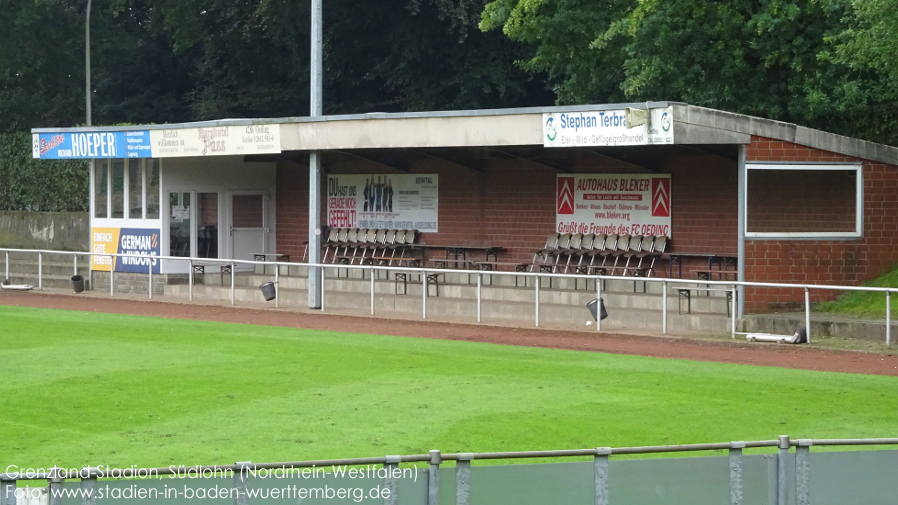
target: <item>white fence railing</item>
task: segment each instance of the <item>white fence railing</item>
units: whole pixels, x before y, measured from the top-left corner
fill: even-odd
[[[422,318],[427,320],[428,274],[451,272],[476,276],[477,322],[482,321],[482,280],[484,275],[534,278],[535,326],[539,327],[541,278],[563,278],[589,280],[595,281],[597,300],[602,298],[602,281],[613,280],[624,280],[637,282],[660,283],[662,287],[662,333],[667,334],[668,310],[668,286],[694,286],[698,290],[717,285],[716,289],[731,292],[731,337],[736,338],[737,300],[739,287],[749,287],[804,290],[805,329],[809,343],[811,339],[811,319],[810,290],[845,291],[859,291],[883,293],[886,301],[885,320],[885,344],[890,347],[892,338],[891,295],[898,292],[898,288],[811,284],[723,281],[650,277],[631,277],[554,273],[519,272],[421,268],[390,266],[306,263],[275,261],[260,261],[164,256],[153,256],[84,252],[0,248],[5,254],[5,278],[9,278],[10,253],[33,253],[38,255],[38,289],[43,289],[43,254],[73,255],[73,270],[77,276],[78,256],[111,258],[131,258],[188,262],[189,298],[193,302],[194,263],[230,265],[230,303],[236,305],[235,286],[236,267],[240,265],[257,266],[274,266],[275,286],[279,283],[280,267],[298,267],[319,268],[321,272],[321,311],[325,311],[325,276],[328,269],[347,269],[368,271],[370,280],[370,314],[375,315],[375,273],[381,271],[403,272],[420,276],[422,285]],[[153,262],[149,260],[147,269],[148,281],[147,295],[151,299],[153,295]],[[115,295],[115,269],[111,267],[109,279],[110,297]],[[601,318],[597,318],[595,329],[601,331]],[[275,306],[279,308],[279,299],[275,297]]]

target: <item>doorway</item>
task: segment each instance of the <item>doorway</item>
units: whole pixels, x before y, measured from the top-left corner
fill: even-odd
[[[262,254],[267,253],[268,236],[269,232],[267,210],[268,201],[267,191],[252,191],[252,192],[231,193],[231,227],[230,231],[232,258],[240,260],[254,260],[254,254]],[[246,266],[240,270],[252,269],[252,266]]]
[[[203,258],[219,258],[219,194],[215,192],[173,192],[169,193],[170,212],[169,219],[169,256]]]

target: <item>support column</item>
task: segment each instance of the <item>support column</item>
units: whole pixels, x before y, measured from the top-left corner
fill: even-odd
[[[737,214],[738,218],[737,229],[738,240],[737,251],[737,280],[741,282],[745,282],[745,240],[747,217],[746,218],[747,184],[746,154],[744,145],[738,145],[738,152],[737,201],[738,209]],[[745,290],[744,286],[739,286],[737,290],[737,312],[733,314],[734,319],[740,318],[744,315],[745,307]]]
[[[311,5],[310,104],[310,116],[319,118],[322,114],[323,89],[322,68],[323,53],[322,46],[323,42],[322,19],[322,0],[312,0]],[[321,192],[321,169],[320,152],[312,151],[309,155],[309,234],[308,240],[309,264],[321,263],[321,204],[320,200]],[[322,305],[321,294],[322,278],[320,269],[310,267],[308,273],[308,307],[312,309],[320,309]]]

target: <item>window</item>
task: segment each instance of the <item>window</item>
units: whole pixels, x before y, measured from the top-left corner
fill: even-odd
[[[107,206],[108,198],[108,160],[97,160],[95,164],[94,191],[94,218],[106,218],[108,210]]]
[[[131,219],[143,219],[143,174],[142,161],[135,159],[130,159],[128,162],[128,192],[129,212],[128,217]]]
[[[159,211],[160,177],[158,160],[154,159],[145,159],[146,173],[146,219],[160,219]]]
[[[110,196],[112,206],[111,218],[116,219],[124,218],[124,176],[125,160],[120,159],[116,159],[111,161],[111,178],[112,184]]]
[[[863,214],[863,185],[862,166],[858,164],[785,164],[747,163],[746,238],[856,238],[862,236]]]

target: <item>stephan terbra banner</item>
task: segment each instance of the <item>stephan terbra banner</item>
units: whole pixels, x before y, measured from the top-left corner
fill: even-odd
[[[327,187],[327,222],[329,227],[338,228],[414,229],[423,232],[438,232],[438,174],[369,174],[367,175],[329,175]]]
[[[152,158],[281,153],[280,124],[268,125],[254,125],[119,131],[39,133],[32,134],[33,158],[48,159],[79,159]]]
[[[669,108],[650,109],[647,113],[644,109],[612,110],[602,111],[570,112],[543,114],[543,133],[544,147],[571,147],[673,144],[673,109]],[[628,120],[628,110],[631,116]]]
[[[556,227],[557,233],[592,233],[671,236],[671,174],[574,174],[576,175],[557,175]]]

